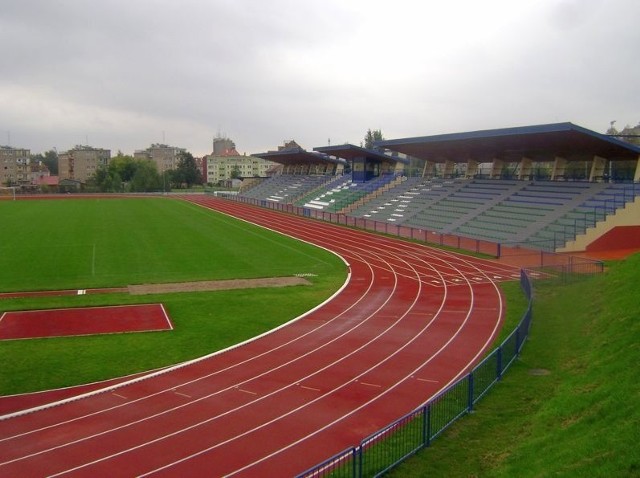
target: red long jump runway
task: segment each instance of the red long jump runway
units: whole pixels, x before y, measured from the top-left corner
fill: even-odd
[[[160,330],[171,330],[173,326],[162,304],[141,304],[139,305],[75,308],[34,310],[5,312],[0,317],[0,340],[87,335]]]
[[[502,298],[495,282],[519,277],[515,268],[262,209],[208,197],[196,197],[189,200],[334,251],[349,264],[350,278],[331,300],[302,317],[273,332],[222,353],[155,373],[70,401],[24,413],[0,416],[0,476],[93,476],[97,475],[140,476],[291,476],[344,449],[421,404],[469,370],[493,340],[503,317]]]

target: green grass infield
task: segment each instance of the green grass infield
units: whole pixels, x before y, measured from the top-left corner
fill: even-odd
[[[173,364],[219,350],[259,334],[296,317],[328,298],[344,283],[347,271],[342,259],[324,250],[180,200],[157,197],[128,199],[105,198],[0,202],[0,292],[103,288],[143,284],[291,276],[303,273],[312,285],[281,288],[263,288],[206,292],[189,292],[135,296],[126,293],[9,299],[0,299],[0,314],[4,311],[162,302],[174,323],[174,331],[0,341],[0,395],[25,392],[90,382]]]

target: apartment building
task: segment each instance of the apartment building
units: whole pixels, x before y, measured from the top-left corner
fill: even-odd
[[[85,182],[94,175],[99,168],[108,166],[111,156],[111,150],[79,145],[74,148],[58,155],[58,175],[60,180],[68,179]]]
[[[158,172],[161,174],[166,171],[173,170],[177,168],[180,153],[186,152],[186,149],[162,144],[152,144],[150,147],[144,150],[138,150],[134,152],[134,158],[139,159],[145,159],[153,161],[156,165]]]
[[[8,146],[0,146],[0,186],[15,186],[31,184],[30,155],[30,150],[27,149],[15,148]]]
[[[213,141],[213,152],[203,158],[203,165],[206,182],[212,184],[216,184],[237,178],[260,177],[266,177],[269,169],[275,166],[275,163],[256,157],[238,153],[234,142],[228,138],[224,137],[216,137]]]

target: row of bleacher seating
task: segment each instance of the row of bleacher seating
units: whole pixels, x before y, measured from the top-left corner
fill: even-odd
[[[331,191],[342,188],[346,184],[352,183],[348,177],[344,176],[336,176],[334,179],[326,183],[320,188],[315,189],[300,197],[293,203],[297,206],[303,206],[317,200],[318,195],[326,194],[326,192]]]
[[[270,201],[288,204],[294,203],[298,198],[321,186],[334,178],[333,176],[315,175],[296,175],[282,174],[268,178],[249,190],[242,193],[246,197],[257,199],[264,199]]]
[[[394,179],[394,175],[383,175],[373,180],[365,182],[355,182],[350,179],[345,180],[323,191],[319,191],[317,195],[311,199],[306,198],[296,204],[309,208],[331,212],[338,212],[370,194],[382,188]]]
[[[551,241],[558,247],[582,233],[640,194],[640,185],[575,182],[530,181],[475,179],[405,178],[393,187],[395,176],[389,175],[363,183],[354,183],[346,176],[309,188],[306,194],[298,194],[295,204],[306,208],[334,212],[345,211],[347,206],[352,205],[347,215],[373,220],[497,242]],[[270,190],[261,185],[252,190],[253,197],[291,202],[292,190],[298,193],[313,182],[296,178],[274,180]],[[273,196],[264,197],[266,191]]]
[[[592,188],[586,183],[570,183],[537,182],[533,183],[520,183],[518,189],[500,201],[453,230],[457,234],[471,235],[476,238],[505,242],[518,242],[547,240],[547,233],[537,234],[543,229],[550,226],[553,220],[565,213],[587,195],[592,194]]]
[[[597,222],[605,220],[609,214],[615,214],[618,209],[623,207],[628,203],[634,200],[636,196],[640,194],[640,187],[632,183],[626,184],[622,183],[618,184],[592,183],[589,189],[589,193],[584,195],[583,199],[580,203],[561,214],[556,213],[556,219],[550,222],[544,227],[540,228],[528,237],[530,241],[545,241],[553,242],[554,246],[563,246],[567,241],[574,240],[577,235],[585,233],[588,227],[595,227]]]
[[[433,202],[448,195],[454,188],[458,187],[456,181],[452,180],[409,178],[380,196],[356,209],[352,214],[357,217],[371,218],[380,221],[394,222],[401,224],[427,207]]]

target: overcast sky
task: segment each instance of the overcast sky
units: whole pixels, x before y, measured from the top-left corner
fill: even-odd
[[[0,6],[0,143],[41,152],[54,148],[61,152],[81,143],[130,154],[158,142],[184,147],[197,156],[212,152],[212,138],[219,133],[234,140],[240,152],[257,153],[275,148],[291,138],[306,148],[350,142],[359,145],[368,129],[381,129],[386,139],[568,121],[603,133],[614,119],[618,128],[640,123],[640,0],[199,0],[103,0],[99,1],[3,0]]]

